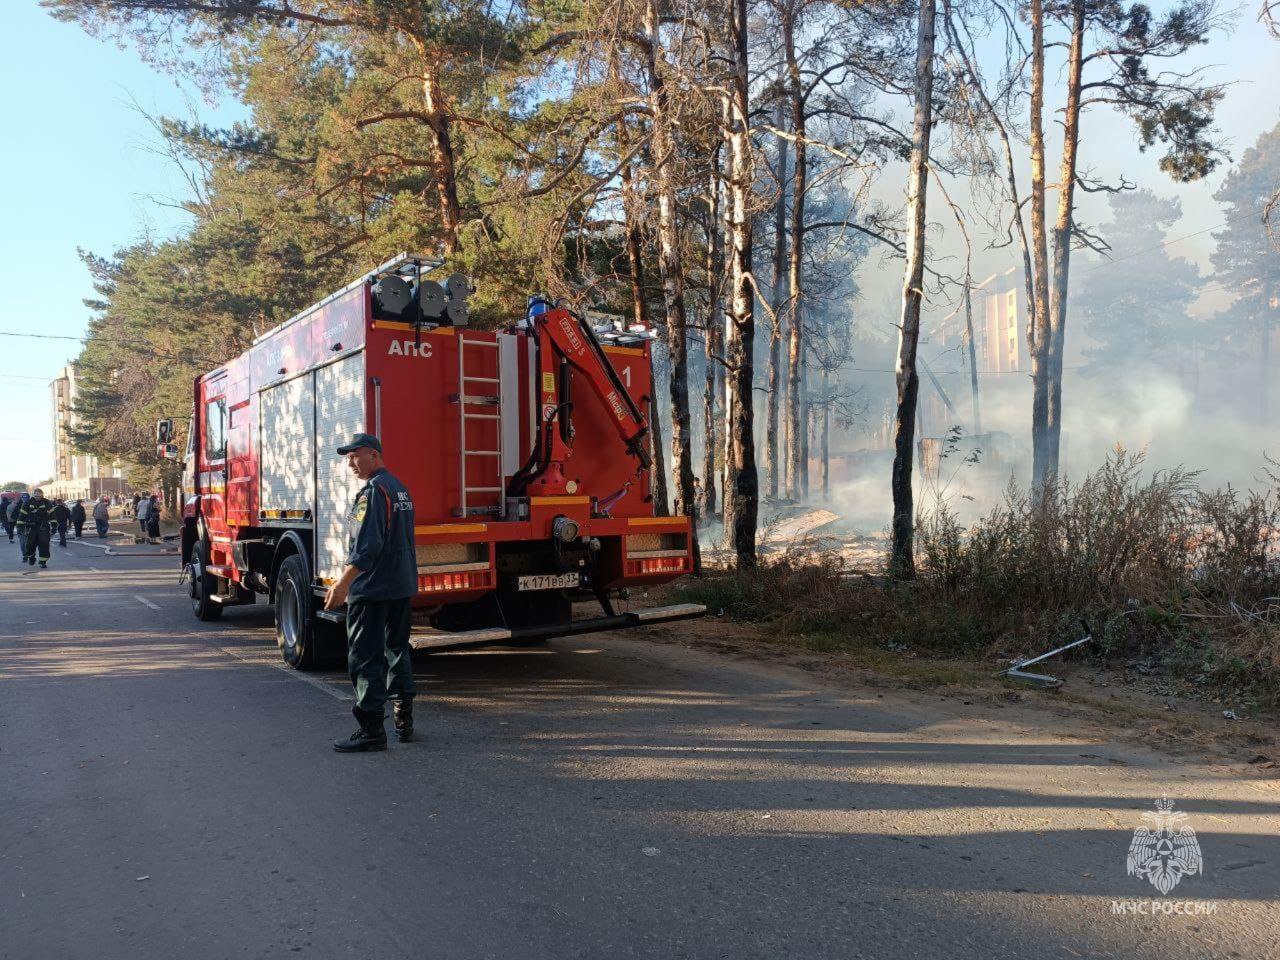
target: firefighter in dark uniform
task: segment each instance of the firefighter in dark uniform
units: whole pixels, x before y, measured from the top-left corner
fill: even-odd
[[[412,597],[417,593],[417,570],[414,537],[414,504],[405,486],[385,468],[380,440],[362,432],[336,451],[347,458],[349,467],[365,484],[355,496],[348,516],[350,547],[343,576],[326,592],[325,610],[336,610],[346,603],[349,674],[357,696],[353,712],[361,726],[350,738],[334,742],[335,751],[354,752],[386,749],[387,739],[384,727],[384,703],[391,700],[396,731],[401,742],[413,740],[413,703],[415,692],[409,640]]]
[[[51,532],[50,525],[53,519],[53,504],[44,497],[41,489],[36,488],[29,499],[23,503],[17,515],[17,525],[25,529],[25,553],[24,558],[29,565],[35,566],[37,549],[40,555],[39,568],[46,568],[50,553]]]
[[[14,542],[15,524],[13,513],[17,504],[18,496],[15,492],[12,496],[6,495],[0,499],[0,523],[7,534],[10,542]]]

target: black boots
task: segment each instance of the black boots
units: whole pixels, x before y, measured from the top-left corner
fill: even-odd
[[[357,708],[353,708],[353,712],[360,723],[360,728],[347,739],[335,741],[332,747],[339,752],[357,752],[387,750],[387,738],[384,727],[384,719],[382,715],[368,713]]]
[[[413,713],[413,700],[401,701],[397,700],[392,702],[394,726],[400,742],[405,743],[412,742],[414,738]]]
[[[387,750],[388,741],[384,726],[384,719],[382,715],[368,713],[358,708],[353,708],[353,712],[360,724],[360,728],[347,739],[333,742],[334,749],[339,752],[358,752]],[[413,715],[413,701],[392,701],[392,710],[395,729],[400,742],[405,743],[412,742],[414,738]]]

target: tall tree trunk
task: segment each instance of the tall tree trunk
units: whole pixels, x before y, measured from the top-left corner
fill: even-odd
[[[809,469],[811,440],[813,429],[813,405],[809,392],[809,372],[810,366],[809,351],[806,347],[802,353],[798,385],[801,396],[801,420],[799,436],[799,476],[798,499],[803,502],[808,501],[810,494],[810,473]]]
[[[626,247],[628,260],[630,288],[632,299],[632,323],[650,329],[652,325],[650,321],[648,306],[644,290],[645,276],[643,257],[643,242],[640,221],[641,200],[637,197],[631,165],[623,164],[621,174],[622,196],[626,235]],[[618,132],[619,148],[624,154],[630,149],[624,123],[620,123]]]
[[[1072,0],[1072,36],[1068,57],[1067,98],[1064,110],[1062,159],[1060,169],[1059,202],[1053,233],[1053,269],[1049,326],[1049,380],[1047,402],[1047,426],[1048,468],[1054,477],[1060,472],[1060,449],[1062,424],[1061,405],[1066,313],[1069,289],[1069,273],[1079,135],[1085,13],[1085,0]]]
[[[704,518],[709,519],[717,515],[717,413],[723,367],[721,363],[723,321],[720,298],[723,267],[722,232],[720,228],[720,149],[717,145],[712,155],[707,200],[707,218],[705,254],[705,269],[708,290],[705,317],[705,360],[703,404],[704,422],[704,437],[702,483],[702,511]]]
[[[968,354],[970,370],[973,431],[976,436],[982,432],[978,371],[977,368],[977,356],[972,311],[972,295],[971,276],[966,269],[964,296],[964,303],[966,334],[968,345]]]
[[[1270,419],[1270,392],[1269,383],[1271,374],[1271,329],[1272,323],[1271,304],[1275,302],[1276,292],[1273,283],[1264,301],[1264,311],[1261,318],[1260,330],[1258,423],[1266,427],[1272,426]]]
[[[654,395],[649,398],[647,417],[650,431],[650,453],[652,464],[650,472],[651,482],[651,494],[653,501],[655,516],[670,516],[670,511],[664,448],[664,434],[658,397],[658,385],[654,383]]]
[[[456,163],[445,99],[437,69],[434,64],[425,70],[422,79],[424,110],[427,124],[432,134],[431,150],[433,158],[443,251],[446,257],[456,253],[460,246],[459,235],[461,217],[457,189]]]
[[[719,462],[720,498],[723,546],[729,548],[732,504],[729,494],[729,474],[731,435],[730,412],[732,397],[732,388],[728,366],[728,354],[732,321],[733,253],[734,234],[732,200],[729,179],[732,174],[732,147],[730,135],[731,117],[730,95],[726,92],[721,99],[721,130],[723,151],[721,209],[721,262],[724,281],[719,341],[724,362],[718,368],[717,392],[723,419],[720,433]]]
[[[621,171],[621,180],[626,243],[632,301],[632,322],[647,329],[652,327],[644,285],[643,241],[640,220],[641,201],[637,196],[631,164],[624,164]],[[667,487],[662,425],[656,396],[658,387],[655,382],[646,414],[649,424],[650,454],[653,465],[651,472],[651,494],[656,515],[663,516],[669,515],[669,499]],[[625,121],[619,123],[617,130],[620,154],[626,155],[630,147],[630,140]]]
[[[772,306],[769,364],[769,387],[767,401],[766,445],[765,454],[769,497],[777,498],[779,490],[779,477],[782,470],[778,439],[779,402],[782,379],[781,358],[783,332],[782,317],[785,302],[783,293],[787,274],[786,236],[787,224],[786,211],[788,148],[785,137],[776,136],[776,147],[778,154],[777,174],[778,194],[775,203],[775,228],[771,298]],[[784,125],[783,105],[779,102],[777,123],[780,130]]]
[[[756,528],[758,509],[758,478],[755,460],[753,417],[754,287],[752,272],[752,222],[751,199],[754,184],[753,161],[750,128],[750,93],[747,0],[733,0],[730,22],[731,52],[734,69],[730,84],[728,137],[730,152],[727,205],[729,209],[731,254],[730,319],[726,333],[729,395],[728,414],[728,480],[725,491],[725,508],[728,539],[740,568],[753,567],[756,561]]]
[[[1032,402],[1032,481],[1034,489],[1041,489],[1054,474],[1049,439],[1048,405],[1051,361],[1049,319],[1048,264],[1045,208],[1045,153],[1043,131],[1044,73],[1044,23],[1043,0],[1031,0],[1030,7],[1032,41],[1030,106],[1031,250],[1034,305],[1032,309],[1033,319],[1028,338],[1033,395]]]
[[[793,7],[786,4],[782,20],[784,52],[788,76],[788,89],[795,146],[791,212],[789,283],[788,406],[787,496],[803,500],[808,494],[807,461],[807,415],[804,378],[802,368],[804,361],[804,336],[802,271],[805,233],[805,204],[807,185],[806,107],[802,79],[795,48]]]
[[[914,508],[912,491],[915,417],[917,410],[919,381],[916,363],[923,281],[927,204],[928,167],[932,114],[933,64],[936,18],[935,0],[920,0],[913,128],[908,190],[908,233],[900,331],[896,365],[897,404],[894,435],[895,452],[891,480],[893,503],[891,573],[897,579],[914,578]]]
[[[821,459],[821,474],[822,498],[825,503],[830,500],[830,410],[832,399],[831,395],[828,368],[824,365],[822,371],[823,398],[820,453]]]
[[[644,8],[643,25],[648,43],[646,53],[654,162],[651,176],[657,195],[659,255],[658,259],[664,299],[670,368],[671,458],[675,511],[696,520],[697,508],[693,477],[687,354],[687,322],[684,298],[684,278],[673,172],[676,157],[665,81],[658,62],[661,40],[655,0],[648,0]]]

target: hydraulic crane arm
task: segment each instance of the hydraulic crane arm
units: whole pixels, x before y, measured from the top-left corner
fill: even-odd
[[[540,415],[534,454],[529,464],[512,479],[510,495],[575,493],[577,483],[565,476],[564,467],[572,455],[572,403],[569,392],[569,370],[584,378],[592,391],[611,415],[610,420],[628,454],[637,458],[640,471],[649,469],[650,459],[645,440],[649,425],[586,321],[565,309],[557,308],[529,318],[537,339],[540,381],[538,391]]]
[[[585,377],[592,390],[612,415],[612,423],[628,452],[639,460],[641,467],[647,469],[650,462],[648,452],[642,441],[648,431],[647,421],[635,403],[587,322],[565,309],[554,309],[534,318],[545,363],[548,351],[544,348],[548,342],[556,354]]]

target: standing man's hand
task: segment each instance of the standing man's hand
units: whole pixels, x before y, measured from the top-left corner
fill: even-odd
[[[342,580],[331,585],[325,595],[324,608],[327,612],[340,608],[346,601],[348,591],[348,587]]]
[[[338,609],[346,602],[350,586],[361,571],[353,566],[347,566],[341,578],[329,587],[324,599],[324,610],[329,611]]]

